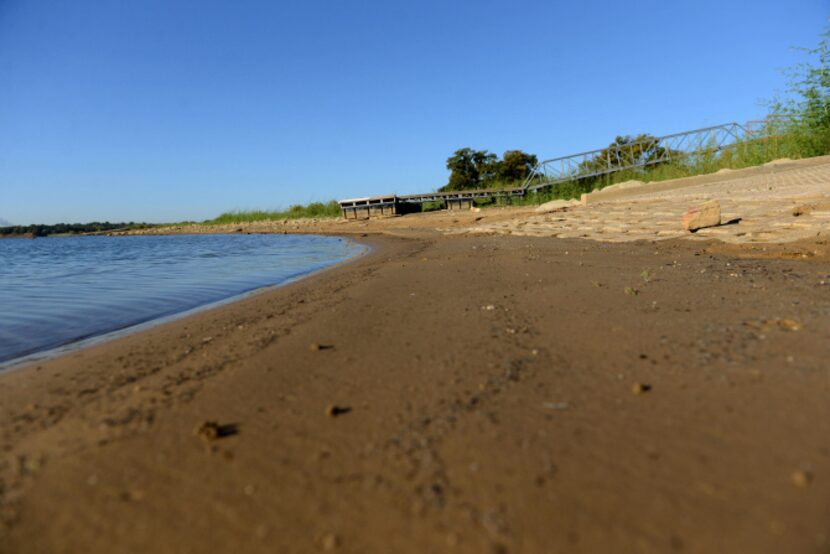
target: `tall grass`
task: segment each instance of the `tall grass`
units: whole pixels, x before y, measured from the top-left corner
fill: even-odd
[[[203,222],[207,224],[227,224],[246,223],[264,221],[274,221],[305,218],[329,218],[341,216],[341,209],[337,201],[333,200],[325,203],[316,202],[305,205],[294,205],[286,210],[278,211],[253,210],[247,211],[228,211],[213,219]]]

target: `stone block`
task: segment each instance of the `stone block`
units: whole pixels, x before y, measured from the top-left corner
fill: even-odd
[[[710,200],[700,205],[690,209],[684,214],[682,222],[684,229],[693,232],[698,230],[698,229],[720,225],[721,221],[721,209],[718,200]]]

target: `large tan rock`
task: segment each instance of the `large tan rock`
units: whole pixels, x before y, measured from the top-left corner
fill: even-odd
[[[721,209],[718,200],[710,200],[700,205],[690,209],[683,215],[683,228],[691,232],[697,231],[698,229],[720,225],[721,221]]]
[[[547,213],[559,211],[574,207],[582,204],[577,200],[553,200],[540,205],[535,210],[536,213]]]

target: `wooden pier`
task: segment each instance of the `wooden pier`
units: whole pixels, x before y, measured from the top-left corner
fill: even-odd
[[[377,217],[387,217],[400,215],[414,211],[417,206],[408,205],[400,201],[399,197],[392,195],[388,196],[383,196],[349,199],[339,201],[344,219],[365,219]]]
[[[400,196],[396,195],[391,195],[349,199],[339,201],[344,219],[353,220],[396,216],[421,211],[422,204],[426,202],[442,202],[447,210],[468,210],[474,207],[476,199],[487,199],[521,197],[526,193],[522,187],[513,189],[457,191],[449,192],[438,192]]]

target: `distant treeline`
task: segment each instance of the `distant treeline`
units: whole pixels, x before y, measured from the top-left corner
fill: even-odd
[[[152,227],[152,224],[131,222],[127,223],[93,222],[88,223],[60,223],[51,225],[39,224],[35,224],[26,226],[20,225],[14,226],[0,227],[0,236],[9,236],[22,235],[38,237],[60,234],[80,234],[102,232],[114,230],[135,229],[142,229]]]

